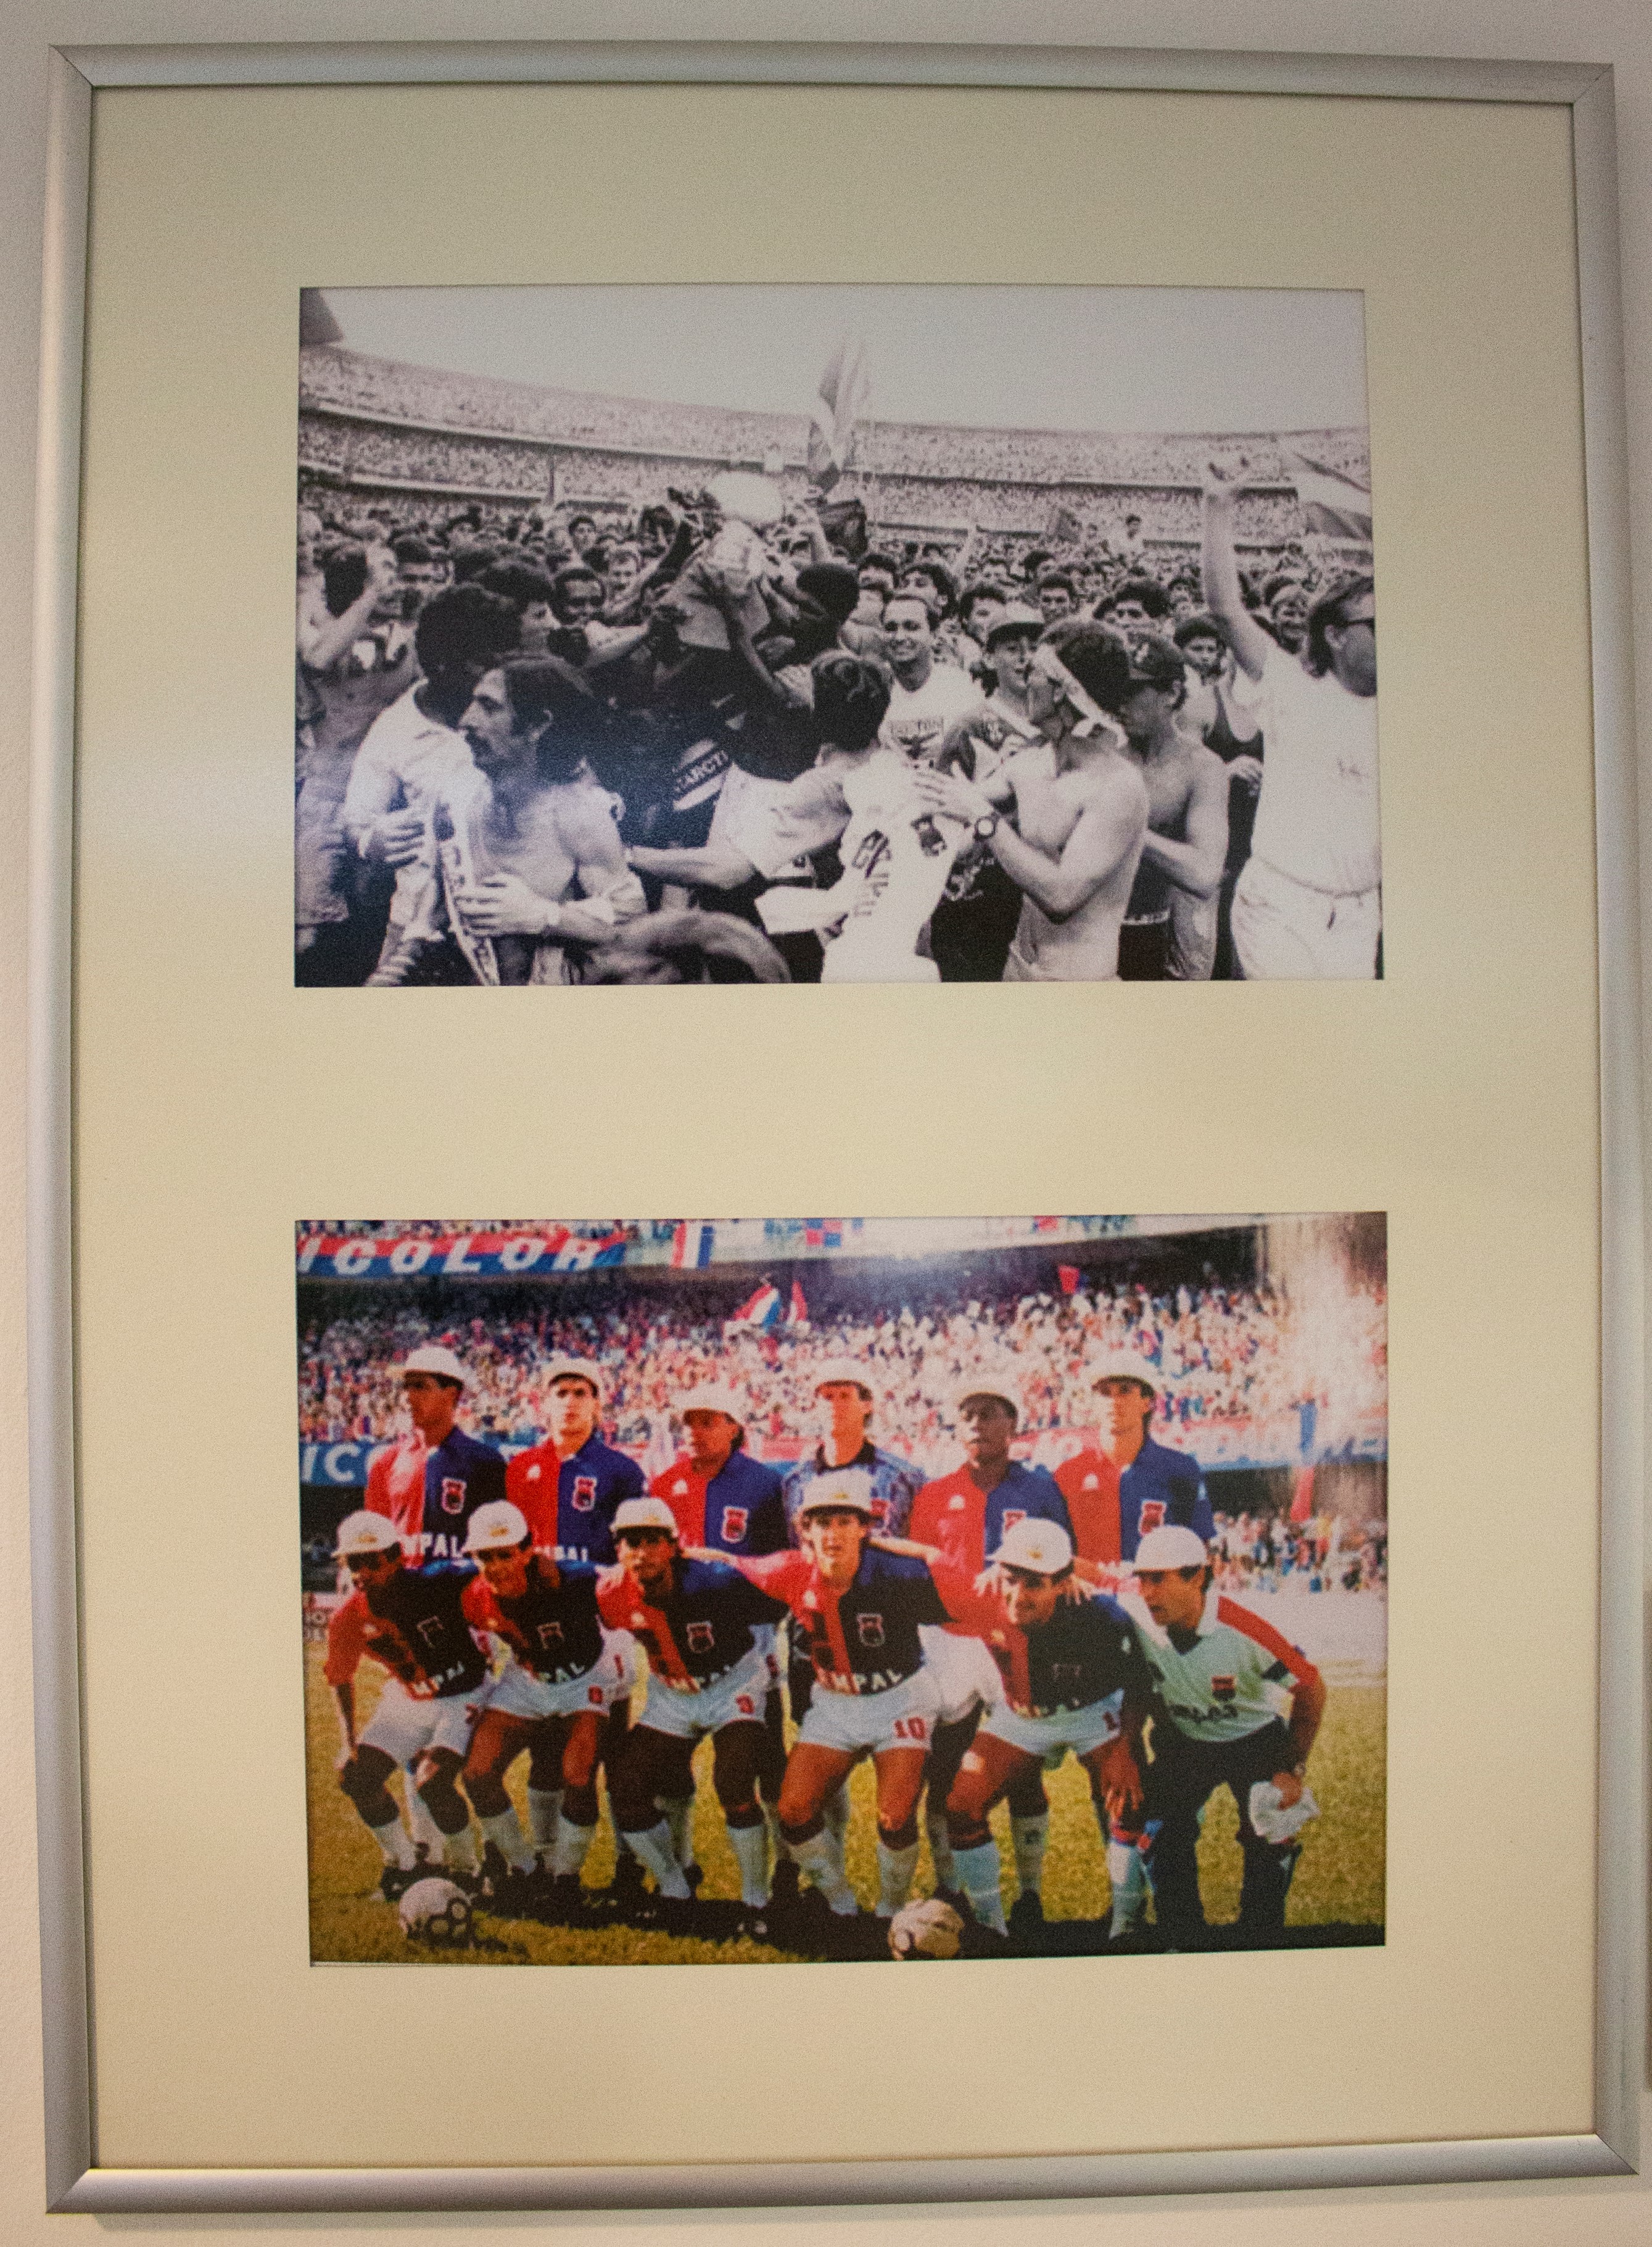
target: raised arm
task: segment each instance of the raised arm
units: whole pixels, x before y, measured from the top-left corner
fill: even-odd
[[[386,548],[373,548],[366,557],[367,578],[362,593],[336,618],[328,614],[324,602],[299,612],[297,649],[301,659],[313,670],[326,671],[371,625],[379,603],[397,580],[398,570],[393,553]]]
[[[1149,829],[1143,845],[1143,859],[1159,867],[1176,887],[1197,898],[1210,898],[1219,891],[1229,840],[1227,768],[1215,753],[1201,746],[1198,750],[1194,777],[1184,821],[1185,838],[1178,841]]]
[[[1209,609],[1226,628],[1237,661],[1251,678],[1259,680],[1273,642],[1251,617],[1244,604],[1234,542],[1235,502],[1240,483],[1213,462],[1208,466],[1203,491],[1202,567],[1205,597]]]

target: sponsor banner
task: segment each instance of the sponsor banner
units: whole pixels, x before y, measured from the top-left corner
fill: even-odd
[[[624,1263],[627,1241],[621,1232],[602,1237],[579,1236],[565,1226],[535,1231],[465,1233],[435,1236],[374,1237],[313,1233],[299,1239],[297,1268],[300,1275],[316,1279],[379,1280],[400,1278],[512,1276],[532,1273],[577,1273]]]

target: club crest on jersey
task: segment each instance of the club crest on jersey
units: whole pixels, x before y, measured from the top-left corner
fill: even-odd
[[[1020,1522],[1027,1518],[1025,1509],[1006,1509],[1002,1516],[1001,1533],[1006,1534]]]
[[[570,1502],[576,1511],[590,1512],[594,1509],[597,1490],[597,1479],[594,1476],[582,1475],[574,1479]]]
[[[447,1478],[442,1480],[440,1486],[440,1501],[443,1511],[449,1513],[462,1513],[468,1486],[462,1479]]]
[[[872,1501],[871,1518],[875,1526],[880,1528],[887,1526],[889,1513],[889,1500],[883,1497],[875,1497]]]
[[[705,1618],[688,1621],[686,1629],[686,1642],[691,1649],[699,1652],[711,1652],[714,1647],[714,1633],[712,1622]]]
[[[1211,1689],[1214,1699],[1219,1702],[1232,1702],[1236,1698],[1237,1683],[1235,1675],[1212,1675],[1211,1681]]]
[[[881,1614],[864,1613],[857,1618],[857,1636],[861,1646],[871,1648],[881,1647],[884,1643],[884,1620]]]
[[[1087,1492],[1094,1491],[1099,1489],[1099,1479],[1094,1472],[1085,1474],[1081,1485],[1082,1489]]]
[[[734,1544],[743,1540],[747,1533],[748,1523],[748,1513],[745,1507],[724,1507],[721,1517],[720,1533],[726,1543]]]
[[[688,1482],[684,1477],[679,1477],[672,1485],[672,1493],[675,1496],[686,1496],[688,1492]]]
[[[563,1634],[561,1622],[554,1619],[541,1621],[536,1627],[536,1634],[539,1643],[543,1649],[563,1643]]]
[[[1157,1499],[1143,1500],[1140,1509],[1138,1526],[1138,1533],[1144,1535],[1164,1523],[1166,1511],[1164,1501]]]

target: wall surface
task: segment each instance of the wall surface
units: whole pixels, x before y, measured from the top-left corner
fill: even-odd
[[[26,780],[29,591],[46,48],[89,41],[188,42],[234,35],[244,38],[714,37],[994,40],[1011,30],[1023,40],[1609,61],[1617,70],[1632,492],[1638,582],[1652,566],[1652,13],[1641,0],[1573,0],[1564,11],[1533,0],[1252,0],[1240,10],[1217,0],[1024,0],[1014,12],[977,0],[733,0],[672,6],[669,0],[242,0],[232,15],[201,0],[7,0],[0,94],[0,675],[14,684],[0,707],[0,780],[21,835]],[[1514,2247],[1575,2237],[1608,2247],[1652,2236],[1652,2182],[1348,2193],[894,2215],[563,2222],[531,2217],[170,2222],[158,2217],[109,2225],[158,2242],[290,2230],[323,2247],[366,2233],[386,2242],[424,2237],[663,2240],[669,2235],[906,2247],[933,2241],[1168,2243],[1403,2243],[1403,2247]],[[43,2218],[34,1857],[24,1820],[13,1818],[0,1875],[0,2238],[24,2244],[91,2234],[93,2218]],[[17,1556],[0,1590],[0,1739],[8,1800],[27,1804],[31,1792],[22,1407],[24,1383],[21,1285],[0,1296],[0,1371],[17,1432],[0,1466],[6,1547]],[[0,1017],[7,1048],[0,1080],[0,1260],[21,1279],[24,1221],[21,1027],[24,897],[18,845],[14,879],[0,886]],[[1641,708],[1652,714],[1652,637],[1642,615]],[[1533,1847],[1533,1910],[1540,1904],[1542,1865]]]

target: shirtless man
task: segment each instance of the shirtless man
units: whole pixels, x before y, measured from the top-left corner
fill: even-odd
[[[1129,691],[1115,709],[1149,793],[1149,829],[1120,939],[1119,973],[1124,980],[1210,980],[1215,959],[1217,905],[1228,842],[1228,773],[1223,761],[1180,721],[1187,691],[1185,659],[1171,641],[1150,634],[1131,646]]]
[[[479,974],[488,980],[489,962],[502,984],[570,980],[562,946],[567,941],[601,945],[621,923],[645,909],[641,884],[625,865],[611,796],[583,767],[591,697],[572,669],[553,656],[515,661],[482,675],[461,723],[478,776],[468,785],[461,775],[444,799],[452,834],[448,898]]]
[[[938,814],[966,822],[1023,894],[1021,918],[1004,971],[1006,980],[1089,980],[1116,978],[1120,929],[1146,837],[1150,798],[1141,771],[1116,746],[1117,734],[1103,714],[1129,691],[1129,652],[1119,636],[1091,623],[1059,626],[1040,646],[1028,680],[1028,713],[1046,734],[1045,743],[1008,758],[1002,772],[1015,796],[1017,825],[1010,825],[985,791],[959,774],[918,768],[914,783]]]

